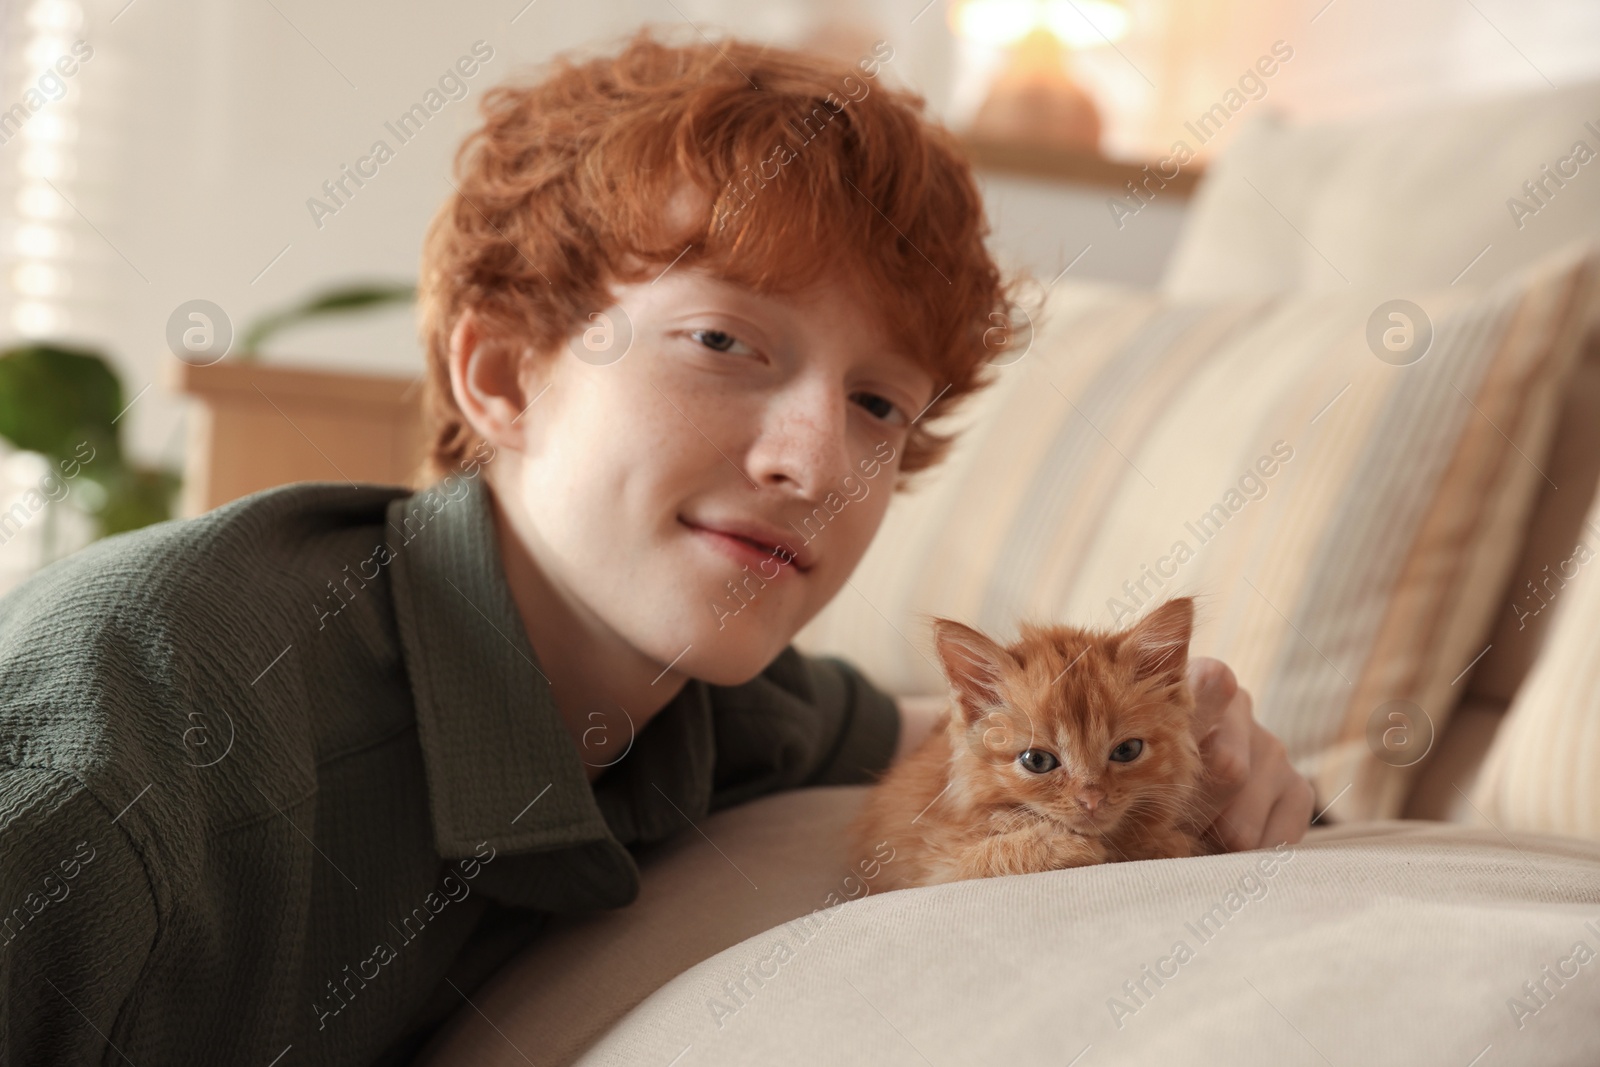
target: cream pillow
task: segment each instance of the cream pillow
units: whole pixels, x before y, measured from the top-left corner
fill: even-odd
[[[1490,284],[1576,238],[1600,239],[1600,81],[1555,90],[1469,99],[1331,122],[1294,124],[1268,112],[1253,119],[1206,172],[1161,285],[1174,298],[1208,299],[1286,290],[1345,290],[1349,284],[1384,286],[1400,291],[1460,284]],[[1513,613],[1523,580],[1540,573],[1556,546],[1568,544],[1589,501],[1555,487],[1594,482],[1600,470],[1600,346],[1594,344],[1565,404],[1538,500],[1530,516],[1512,588],[1503,591],[1491,648],[1462,682],[1464,700],[1504,706],[1512,699],[1542,645],[1548,612],[1525,624]]]
[[[879,684],[899,694],[942,692],[928,639],[928,615],[951,616],[1010,640],[1021,618],[1121,626],[1156,599],[1192,593],[1201,598],[1194,652],[1222,657],[1252,692],[1258,718],[1282,738],[1337,820],[1398,815],[1413,765],[1456,703],[1453,684],[1482,648],[1534,495],[1559,396],[1596,305],[1596,254],[1578,246],[1489,291],[1464,285],[1417,295],[1411,355],[1383,348],[1390,292],[1367,290],[1207,303],[1174,302],[1144,291],[1062,282],[1049,294],[1032,348],[963,414],[968,428],[945,466],[896,503],[850,584],[797,638],[803,650],[852,658]]]
[[[1496,735],[1472,793],[1472,804],[1479,818],[1503,829],[1526,829],[1600,838],[1600,572],[1600,498],[1598,494],[1577,536],[1553,566],[1533,577],[1536,591],[1526,596],[1521,612],[1553,612],[1544,647]]]
[[[1460,101],[1334,122],[1297,125],[1267,111],[1252,120],[1205,173],[1163,278],[1162,291],[1177,298],[1206,298],[1284,290],[1343,289],[1352,284],[1418,289],[1497,280],[1581,237],[1600,238],[1600,81],[1556,90]]]

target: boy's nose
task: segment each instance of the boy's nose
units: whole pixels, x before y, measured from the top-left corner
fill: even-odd
[[[748,460],[752,480],[759,485],[788,481],[804,496],[820,501],[830,490],[838,490],[841,479],[848,473],[847,440],[849,430],[847,401],[821,389],[796,384],[774,399]]]

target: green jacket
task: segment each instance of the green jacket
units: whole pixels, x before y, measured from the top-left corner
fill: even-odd
[[[426,491],[316,484],[266,491],[204,515],[105,540],[39,573],[0,603],[0,1062],[20,1064],[363,1064],[403,1059],[549,914],[621,907],[637,897],[640,876],[630,847],[691,830],[707,813],[781,788],[866,781],[887,765],[899,730],[896,706],[843,661],[784,651],[758,678],[735,688],[690,681],[593,785],[551,699],[502,575],[488,487],[457,474]]]

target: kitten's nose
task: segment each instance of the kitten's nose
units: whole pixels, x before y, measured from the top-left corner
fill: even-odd
[[[1106,796],[1104,789],[1093,787],[1083,789],[1076,797],[1078,803],[1086,813],[1092,816]]]

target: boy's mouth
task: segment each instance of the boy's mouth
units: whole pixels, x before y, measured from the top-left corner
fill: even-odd
[[[716,547],[745,561],[764,562],[767,558],[775,559],[781,564],[787,564],[800,573],[809,572],[815,561],[803,548],[797,550],[774,528],[763,524],[734,520],[719,520],[698,522],[679,516],[680,523],[706,538]]]

